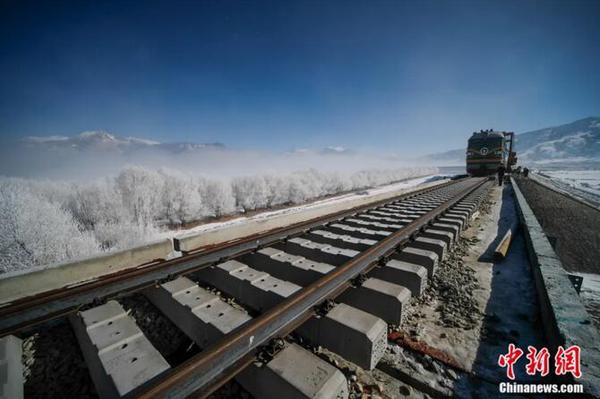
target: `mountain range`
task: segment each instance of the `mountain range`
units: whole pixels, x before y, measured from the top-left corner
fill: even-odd
[[[600,117],[590,117],[567,124],[524,133],[517,135],[516,142],[516,147],[520,156],[523,160],[541,163],[548,162],[581,161],[600,160]]]
[[[600,163],[600,117],[590,117],[567,124],[516,134],[515,147],[520,164],[563,164]],[[227,149],[223,143],[195,143],[185,142],[165,143],[133,137],[122,137],[103,131],[89,131],[73,136],[26,137],[22,143],[28,147],[78,152],[93,151],[102,151],[126,154],[143,150],[160,150],[175,154],[214,150],[218,151]],[[465,148],[427,155],[414,159],[415,162],[442,165],[463,165],[465,157]],[[353,155],[355,151],[333,145],[319,150],[305,149],[292,150],[293,154]]]
[[[521,133],[515,135],[515,148],[520,164],[556,164],[569,165],[587,163],[600,163],[600,117],[588,117],[567,124]],[[434,162],[439,165],[462,165],[465,161],[465,149],[456,149],[448,151],[424,156],[419,160],[427,162]]]
[[[123,137],[103,131],[86,131],[74,136],[33,136],[25,137],[21,143],[28,147],[44,150],[63,150],[80,152],[91,151],[127,153],[143,150],[162,150],[172,153],[189,153],[207,150],[225,150],[226,146],[220,142],[209,143],[174,142],[166,143],[134,137]],[[289,152],[296,155],[309,154],[334,155],[350,155],[356,152],[340,146],[330,146],[320,149],[299,148]]]
[[[62,150],[69,149],[75,151],[105,151],[125,153],[147,149],[164,150],[173,153],[193,152],[193,151],[209,149],[220,150],[224,149],[225,145],[221,143],[193,143],[185,142],[165,143],[133,137],[122,137],[103,131],[87,131],[74,136],[48,136],[44,137],[32,136],[24,138],[23,142],[26,146],[35,147],[42,147],[46,149],[58,149]]]

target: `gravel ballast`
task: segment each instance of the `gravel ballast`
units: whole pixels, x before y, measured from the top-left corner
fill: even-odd
[[[554,247],[566,270],[575,272],[600,273],[600,212],[575,200],[551,190],[529,179],[518,179],[518,185],[535,215]]]

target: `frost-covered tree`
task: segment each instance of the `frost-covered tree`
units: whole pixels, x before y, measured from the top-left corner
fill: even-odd
[[[214,180],[206,180],[199,184],[199,191],[201,191],[201,195],[206,206],[212,216],[217,217],[230,214],[235,211],[235,200],[231,184],[229,182],[225,182]]]
[[[91,233],[82,231],[72,216],[58,205],[33,194],[19,180],[3,179],[0,182],[0,242],[0,271],[4,272],[23,269],[36,265],[43,265],[80,257],[91,255],[99,250],[98,244]]]
[[[159,230],[156,226],[143,223],[138,223],[134,221],[129,220],[121,222],[105,221],[96,224],[93,234],[101,244],[104,251],[125,249],[145,244],[158,238]]]
[[[409,168],[378,170],[365,170],[350,174],[346,173],[322,172],[315,168],[282,175],[259,175],[240,177],[229,180],[212,180],[185,174],[175,170],[151,170],[140,167],[128,167],[115,177],[93,182],[73,183],[4,178],[0,178],[0,272],[71,259],[100,252],[131,247],[151,241],[165,234],[164,230],[169,226],[235,213],[237,208],[246,211],[288,204],[301,204],[327,195],[373,187],[436,171],[430,168]]]
[[[112,181],[106,179],[94,183],[79,185],[72,185],[67,206],[80,225],[87,230],[94,231],[98,224],[107,223],[124,223],[129,221],[132,217],[131,213],[126,209],[123,203],[123,199]]]
[[[286,176],[282,176],[267,175],[263,176],[267,192],[267,207],[272,207],[282,205],[290,202],[290,179]]]
[[[248,176],[246,177],[240,177],[232,179],[232,188],[237,205],[242,207],[245,211],[258,209],[266,207],[268,202],[268,190],[264,178],[260,176]]]
[[[58,181],[42,180],[22,180],[22,184],[26,186],[32,195],[42,198],[52,203],[57,204],[64,209],[68,209],[72,194],[77,185],[70,183]]]
[[[325,183],[325,189],[328,194],[334,194],[349,191],[353,189],[352,183],[349,177],[343,174],[334,172],[327,175],[327,179]]]
[[[131,213],[134,223],[140,225],[151,225],[155,219],[160,216],[160,206],[162,198],[163,179],[159,173],[139,167],[129,167],[121,172],[116,179],[116,187],[122,198],[124,206]]]
[[[290,202],[294,204],[300,204],[312,199],[320,197],[326,194],[323,188],[326,179],[325,175],[314,169],[309,169],[309,170],[293,173],[290,177]]]
[[[195,220],[201,219],[210,213],[204,203],[200,193],[197,188],[197,184],[192,177],[187,176],[180,172],[171,170],[159,170],[159,177],[162,181],[162,186],[160,202],[157,214],[154,215],[154,219],[165,220],[172,225],[178,225]]]

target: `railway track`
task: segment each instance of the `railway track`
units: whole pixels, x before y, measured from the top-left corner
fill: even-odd
[[[206,397],[232,378],[257,397],[347,397],[346,378],[336,368],[297,344],[299,340],[324,347],[365,369],[374,368],[386,349],[388,325],[399,325],[410,297],[419,295],[435,272],[438,263],[466,225],[491,183],[485,179],[462,179],[388,200],[213,247],[203,248],[179,258],[105,276],[90,282],[21,299],[0,307],[0,330],[2,335],[19,334],[57,318],[68,317],[100,397],[156,398]],[[153,345],[118,300],[132,293],[141,293],[201,350],[172,365]]]

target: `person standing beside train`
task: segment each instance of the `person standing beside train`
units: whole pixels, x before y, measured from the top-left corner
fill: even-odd
[[[503,184],[504,177],[506,170],[505,166],[502,164],[497,168],[498,182],[499,186],[502,186]]]

